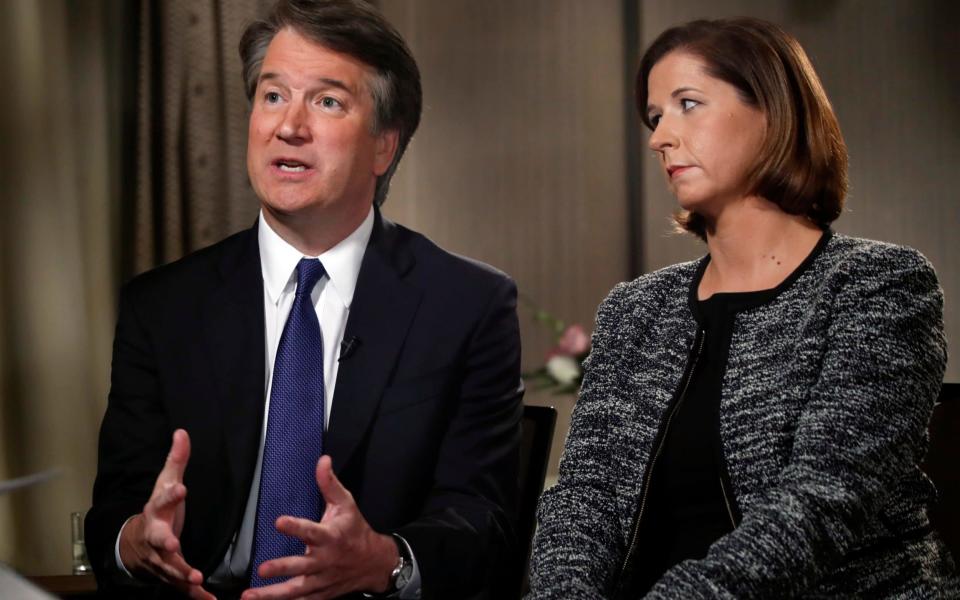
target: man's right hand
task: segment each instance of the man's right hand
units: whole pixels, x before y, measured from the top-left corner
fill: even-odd
[[[119,543],[120,557],[124,567],[132,574],[139,577],[155,577],[174,587],[191,598],[202,600],[215,600],[214,596],[202,588],[203,576],[201,572],[187,564],[181,552],[179,537],[184,523],[186,488],[183,483],[183,476],[190,454],[190,440],[186,431],[179,429],[174,432],[172,445],[165,464],[156,481],[152,494],[141,513],[131,518],[122,529]]]

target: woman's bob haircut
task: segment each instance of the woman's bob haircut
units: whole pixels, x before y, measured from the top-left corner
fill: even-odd
[[[848,154],[836,117],[820,81],[804,51],[797,40],[772,23],[754,18],[736,18],[720,20],[697,20],[665,30],[650,46],[641,59],[636,82],[636,100],[642,122],[652,130],[647,113],[649,74],[654,65],[671,52],[683,52],[697,57],[704,63],[707,74],[734,86],[745,103],[761,110],[767,118],[767,129],[755,166],[749,175],[749,192],[773,202],[788,214],[803,215],[822,228],[826,228],[841,214],[847,189]],[[701,215],[680,209],[673,217],[680,228],[706,240],[706,223]]]

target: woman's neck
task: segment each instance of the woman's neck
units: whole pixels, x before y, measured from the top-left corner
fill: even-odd
[[[728,207],[715,218],[708,218],[707,241],[711,259],[698,288],[698,297],[703,300],[718,292],[743,292],[769,289],[777,286],[798,267],[814,248],[822,235],[822,230],[804,217],[785,213],[773,203],[759,197],[750,197]]]

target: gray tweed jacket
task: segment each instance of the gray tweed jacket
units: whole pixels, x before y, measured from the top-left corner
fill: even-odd
[[[953,561],[931,528],[925,510],[936,491],[918,466],[926,450],[928,422],[947,362],[942,323],[942,295],[932,266],[913,249],[832,234],[769,302],[737,314],[721,395],[720,434],[736,528],[713,544],[704,559],[684,561],[666,572],[647,598],[785,598],[789,597],[940,598],[958,595]],[[530,600],[629,597],[622,585],[641,499],[641,487],[658,432],[678,392],[698,329],[689,303],[708,258],[663,269],[615,287],[599,309],[592,348],[560,468],[560,482],[542,496],[532,562]]]

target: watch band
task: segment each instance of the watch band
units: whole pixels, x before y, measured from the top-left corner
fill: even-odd
[[[409,549],[404,539],[395,533],[391,535],[398,549],[398,563],[391,575],[391,586],[394,592],[402,590],[408,583],[412,575],[412,571],[413,567]]]
[[[392,571],[390,575],[390,580],[388,593],[398,592],[400,588],[398,581],[403,570],[405,563],[404,557],[400,554],[397,564]]]
[[[389,576],[389,587],[384,593],[377,593],[363,592],[362,595],[366,598],[384,598],[395,597],[406,585],[409,581],[412,574],[412,558],[409,553],[408,548],[404,540],[396,534],[390,534],[398,550],[398,560],[396,565]]]

